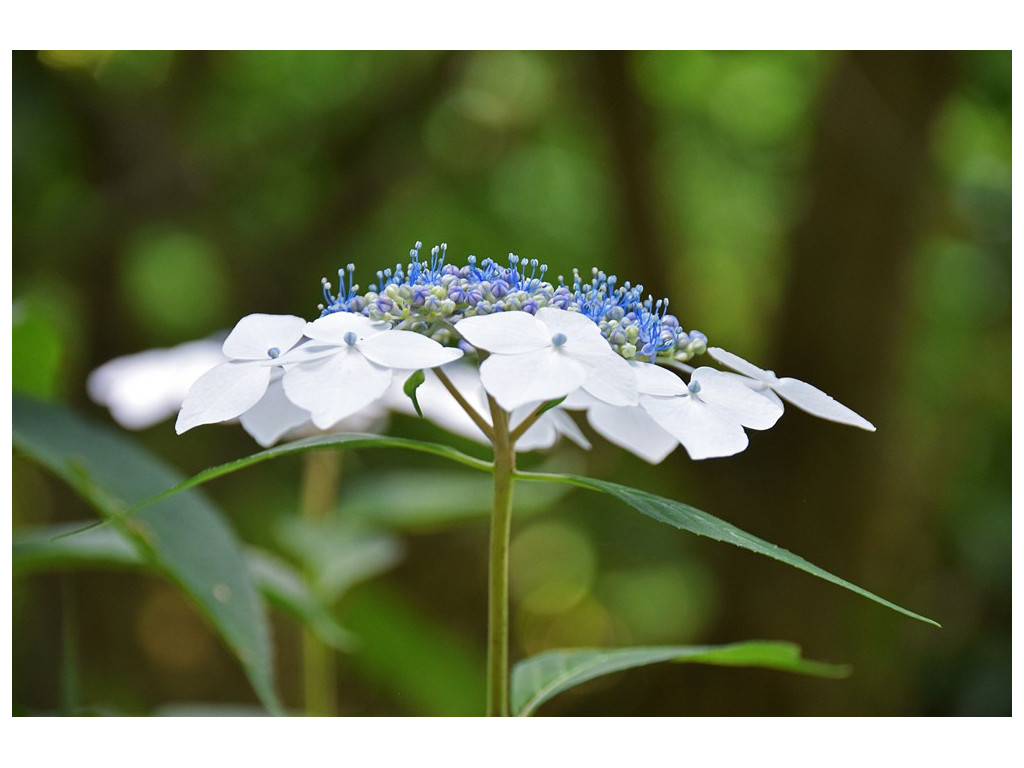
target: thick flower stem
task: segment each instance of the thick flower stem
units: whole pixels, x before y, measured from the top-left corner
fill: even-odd
[[[302,656],[304,711],[307,716],[333,716],[337,714],[337,706],[335,684],[335,657],[332,649],[310,632],[308,628],[302,627]],[[332,451],[311,451],[304,456],[301,502],[303,518],[315,522],[323,521],[330,516],[336,502],[338,484],[340,473],[340,453]]]
[[[515,466],[514,443],[509,435],[509,415],[490,399],[494,436],[494,485],[493,508],[490,533],[487,676],[487,716],[509,716],[509,551]]]

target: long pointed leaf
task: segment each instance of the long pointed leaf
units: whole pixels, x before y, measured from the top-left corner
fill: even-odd
[[[356,433],[339,433],[310,437],[282,444],[263,451],[204,470],[150,498],[138,503],[138,507],[156,503],[170,496],[222,476],[280,456],[332,448],[343,449],[372,447],[379,448],[401,448],[443,457],[477,470],[488,472],[493,471],[493,465],[489,462],[472,457],[446,445],[383,435]]]
[[[750,641],[720,646],[671,646],[612,649],[575,649],[548,651],[519,662],[513,670],[511,682],[511,710],[516,716],[530,716],[541,705],[563,691],[600,676],[628,669],[666,661],[710,664],[724,666],[761,667],[831,678],[846,677],[850,672],[850,667],[802,659],[799,645],[776,641]]]
[[[16,575],[100,567],[117,567],[136,568],[145,567],[147,563],[139,548],[128,535],[114,525],[94,527],[83,531],[81,523],[50,525],[14,530],[12,538],[12,570]],[[337,622],[325,605],[314,596],[309,586],[296,569],[262,549],[246,546],[245,555],[248,568],[255,585],[269,602],[291,614],[303,623],[322,641],[338,650],[349,651],[356,644],[355,638]]]
[[[775,559],[849,590],[907,616],[935,626],[940,626],[937,622],[897,605],[831,573],[784,549],[750,534],[722,520],[689,505],[616,483],[574,475],[529,473],[517,473],[517,479],[563,483],[609,494],[651,518],[689,532],[734,545]]]
[[[64,408],[15,397],[13,404],[13,434],[15,447],[65,480],[101,513],[127,534],[149,561],[185,591],[211,623],[242,664],[260,700],[275,714],[282,711],[274,689],[270,633],[264,608],[250,575],[240,544],[216,508],[198,491],[159,501],[125,520],[122,512],[180,482],[181,476],[124,436],[90,422]]]

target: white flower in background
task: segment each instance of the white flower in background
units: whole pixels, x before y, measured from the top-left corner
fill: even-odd
[[[731,375],[708,368],[699,368],[692,373],[689,386],[669,370],[647,363],[632,363],[640,398],[637,406],[616,408],[603,403],[585,400],[575,395],[566,402],[571,407],[586,407],[589,421],[595,430],[610,440],[652,463],[659,463],[680,443],[695,460],[733,455],[747,448],[748,440],[743,428],[766,429],[774,425],[783,412],[780,406],[754,392]]]
[[[433,371],[427,371],[424,382],[416,391],[417,400],[425,418],[448,431],[478,442],[490,444],[480,428],[455,400]],[[516,452],[547,449],[552,446],[563,436],[585,449],[591,449],[591,444],[570,416],[557,407],[544,412],[516,442]],[[445,366],[444,372],[451,383],[485,423],[491,425],[491,416],[486,393],[481,382],[479,370],[476,365],[460,362]],[[411,415],[415,412],[409,399],[401,389],[402,382],[396,382],[393,391],[394,408]],[[510,415],[510,428],[514,430],[535,409],[530,404],[513,410]]]
[[[91,372],[87,380],[87,391],[93,401],[108,408],[115,421],[125,429],[140,430],[155,425],[177,413],[190,388],[200,376],[225,361],[221,340],[205,339],[185,343],[169,348],[153,349],[112,359]]]
[[[800,380],[788,377],[778,378],[773,371],[765,371],[734,354],[720,348],[714,347],[708,349],[708,353],[718,361],[753,381],[747,385],[769,398],[780,397],[798,408],[820,418],[861,428],[870,431],[876,431],[871,423],[849,408],[843,405],[821,390]]]
[[[310,340],[280,361],[286,368],[283,381],[284,393],[291,402],[310,413],[314,425],[321,429],[328,429],[383,397],[391,385],[394,371],[412,371],[440,366],[462,357],[462,350],[444,347],[423,335],[408,331],[390,329],[361,315],[349,313],[334,313],[304,324],[304,333]]]
[[[178,435],[198,425],[227,421],[241,416],[259,403],[267,393],[275,372],[274,361],[301,341],[306,321],[297,316],[254,314],[241,319],[224,342],[222,352],[229,360],[204,374],[192,385],[182,405],[175,427]],[[274,411],[272,403],[267,409]]]
[[[547,307],[538,310],[535,315],[522,311],[499,312],[465,318],[455,324],[456,329],[468,343],[491,354],[480,364],[480,376],[484,387],[505,410],[512,411],[518,407],[563,397],[580,388],[597,399],[612,405],[626,406],[638,403],[635,377],[628,363],[613,351],[595,323],[580,313]]]

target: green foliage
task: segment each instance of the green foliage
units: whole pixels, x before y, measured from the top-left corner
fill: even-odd
[[[115,525],[97,525],[84,522],[51,526],[36,526],[15,531],[12,538],[12,569],[15,575],[93,568],[149,568],[146,557],[132,537]],[[293,615],[325,643],[338,650],[349,650],[354,643],[351,634],[342,628],[298,572],[290,565],[266,551],[255,547],[245,547],[245,558],[252,581],[268,601]]]
[[[581,476],[531,473],[518,473],[519,479],[561,483],[578,486],[608,494],[650,517],[671,526],[764,555],[838,585],[912,618],[938,627],[937,622],[901,607],[822,569],[782,548],[747,533],[724,521],[689,505],[615,483]]]
[[[511,708],[514,715],[527,716],[534,714],[538,707],[561,692],[603,675],[666,661],[738,667],[760,667],[828,678],[840,678],[851,674],[849,666],[804,660],[798,645],[776,641],[749,641],[721,646],[679,646],[608,649],[573,649],[548,651],[520,662],[513,668],[511,684]]]
[[[19,302],[14,305],[12,336],[12,390],[39,399],[52,399],[61,392],[61,367],[64,350],[61,336],[54,325],[34,302]]]
[[[130,439],[94,424],[61,407],[15,398],[13,406],[14,448],[60,476],[122,532],[151,566],[179,585],[205,615],[241,663],[262,703],[273,712],[282,711],[274,689],[271,647],[267,619],[240,544],[214,505],[202,493],[190,492],[154,503],[126,518],[125,511],[180,480],[178,474],[142,450]]]
[[[421,370],[417,370],[403,383],[403,392],[411,401],[417,414],[421,417],[424,417],[417,398],[416,391],[425,381],[425,373]]]

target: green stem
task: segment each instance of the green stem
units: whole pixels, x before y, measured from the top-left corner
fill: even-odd
[[[333,716],[337,714],[337,706],[335,682],[336,672],[334,651],[303,626],[302,635],[302,656],[304,711],[307,716]],[[322,521],[329,517],[335,505],[340,471],[340,454],[333,451],[318,451],[305,454],[304,459],[301,495],[301,509],[303,517],[310,521]]]
[[[494,491],[490,538],[488,598],[487,706],[486,715],[491,716],[509,716],[509,550],[515,465],[514,442],[511,438],[509,428],[509,414],[500,408],[492,398],[488,398],[492,417],[494,456]]]

